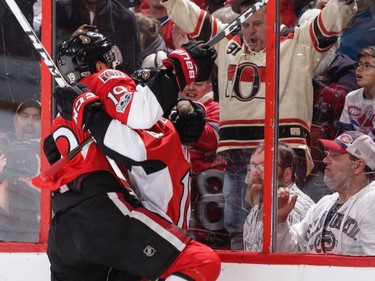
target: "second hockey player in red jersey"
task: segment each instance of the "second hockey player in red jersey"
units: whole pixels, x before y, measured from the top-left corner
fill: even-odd
[[[59,181],[58,185],[68,183],[57,190],[53,199],[53,207],[56,214],[51,226],[48,254],[51,264],[52,280],[102,280],[106,272],[113,268],[152,280],[160,276],[166,280],[216,280],[220,267],[220,262],[216,254],[206,246],[190,240],[180,228],[169,221],[176,221],[182,229],[187,227],[186,223],[189,209],[188,171],[189,165],[185,158],[183,149],[173,126],[167,119],[158,119],[149,130],[134,130],[130,125],[140,124],[133,120],[150,117],[152,113],[142,117],[136,110],[137,104],[158,103],[155,108],[159,107],[155,112],[167,114],[170,101],[163,103],[162,87],[169,84],[159,82],[165,78],[178,94],[178,85],[182,86],[185,81],[180,80],[178,84],[167,76],[165,72],[150,82],[146,90],[139,88],[139,92],[156,92],[157,101],[151,97],[147,99],[129,90],[118,95],[121,105],[110,111],[107,107],[115,105],[108,91],[105,97],[87,92],[75,97],[75,93],[67,89],[60,89],[54,93],[61,116],[54,121],[52,135],[44,147],[49,147],[55,143],[63,156],[89,137],[88,129],[97,138],[97,143],[90,143],[65,167],[70,174],[62,173],[55,179]],[[105,153],[110,155],[126,167],[126,175],[139,192],[141,201],[147,208],[139,207],[125,190],[121,188],[104,156],[98,149],[98,144]],[[118,78],[123,79],[128,77],[110,73],[109,64],[106,60],[108,49],[95,63],[97,72],[93,74],[100,79],[100,73],[107,73],[106,77],[113,82]],[[108,116],[122,112],[126,112],[124,120],[111,120],[117,116]],[[178,68],[179,58],[172,55],[173,65]],[[173,157],[168,157],[166,147],[174,153]],[[80,46],[72,56],[88,46]],[[174,174],[178,175],[178,183],[174,181]],[[174,202],[174,198],[179,199],[178,206]],[[101,111],[101,105],[108,113]],[[46,154],[54,150],[46,149]],[[62,61],[68,57],[59,57]],[[167,207],[161,211],[160,206]]]

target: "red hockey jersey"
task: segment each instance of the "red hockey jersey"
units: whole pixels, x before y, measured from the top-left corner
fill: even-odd
[[[161,119],[149,130],[134,130],[123,124],[117,120],[113,120],[103,135],[103,143],[100,136],[96,135],[98,143],[103,144],[110,150],[104,152],[118,162],[123,169],[131,185],[135,190],[146,208],[164,217],[183,229],[187,230],[190,216],[190,179],[189,175],[190,165],[188,161],[188,151],[181,143],[172,123],[166,119]],[[48,179],[34,178],[33,184],[39,187],[55,190],[59,188],[63,191],[69,189],[65,185],[83,174],[98,171],[113,171],[104,154],[100,151],[96,142],[92,142],[86,146],[54,176]],[[77,127],[73,121],[69,121],[57,116],[52,125],[53,136],[61,154],[65,155],[90,136]]]
[[[131,186],[135,189],[143,204],[146,208],[170,220],[178,226],[186,230],[188,227],[188,223],[190,215],[190,173],[189,153],[186,147],[182,145],[173,125],[168,119],[161,118],[150,130],[133,130],[128,127],[117,120],[112,120],[109,124],[106,130],[100,128],[92,132],[102,151],[118,163],[125,166]]]
[[[121,71],[110,69],[106,69],[83,78],[80,82],[86,85],[93,93],[99,97],[104,106],[104,110],[113,118],[119,120],[123,123],[134,129],[147,129],[154,125],[163,114],[163,110],[155,95],[148,87],[136,86],[134,81],[127,75]]]

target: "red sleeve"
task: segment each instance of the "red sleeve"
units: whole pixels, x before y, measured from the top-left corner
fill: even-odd
[[[163,111],[157,99],[152,91],[146,87],[140,87],[136,89],[135,82],[127,75],[123,72],[111,69],[107,69],[84,78],[81,82],[87,85],[92,92],[99,97],[104,106],[104,110],[114,119],[118,120],[122,123],[134,129],[147,129],[154,125],[162,115]]]
[[[84,132],[79,128],[77,128],[76,124],[72,121],[65,120],[61,117],[57,117],[51,125],[51,129],[58,149],[62,156],[66,155],[79,144],[83,141],[91,135]]]
[[[219,104],[213,100],[204,103],[206,110],[207,118],[207,123],[198,142],[192,143],[193,147],[198,149],[204,152],[216,151],[217,148],[219,135],[218,136],[219,126]]]

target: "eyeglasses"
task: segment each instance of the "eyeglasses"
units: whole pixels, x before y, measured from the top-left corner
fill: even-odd
[[[335,159],[342,155],[346,154],[344,153],[335,152],[326,150],[324,151],[325,157],[329,157],[328,156],[332,158],[333,159]]]
[[[253,171],[257,170],[261,172],[264,172],[264,163],[256,164],[252,164],[254,163],[247,165],[247,171]]]
[[[371,64],[367,63],[363,63],[358,61],[359,62],[356,62],[354,66],[355,68],[356,69],[360,67],[362,67],[362,69],[366,71],[369,70],[374,70],[375,68],[375,66]]]

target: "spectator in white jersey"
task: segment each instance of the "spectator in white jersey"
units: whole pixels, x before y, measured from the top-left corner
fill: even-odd
[[[262,250],[263,240],[263,197],[264,187],[263,183],[264,179],[264,143],[260,143],[256,148],[250,159],[250,163],[247,168],[248,172],[247,178],[248,190],[247,188],[246,200],[248,201],[252,208],[245,221],[243,233],[244,247],[246,251],[258,252]],[[294,208],[288,216],[288,220],[291,225],[301,221],[310,207],[314,204],[311,198],[302,192],[295,183],[296,157],[292,148],[283,143],[279,142],[277,147],[278,151],[278,166],[277,170],[278,182],[278,187],[289,188],[291,194],[298,195],[298,199]]]
[[[249,18],[241,24],[241,32],[234,36],[230,35],[219,42],[214,47],[218,52],[218,78],[220,117],[220,122],[218,151],[226,156],[228,160],[224,178],[224,194],[225,198],[224,223],[227,230],[232,236],[231,249],[243,249],[242,233],[244,221],[248,214],[249,207],[245,199],[246,186],[244,183],[250,151],[259,143],[264,140],[265,108],[265,74],[270,66],[266,66],[266,7],[262,7]],[[280,69],[279,102],[279,136],[281,141],[288,140],[288,144],[295,150],[300,161],[297,167],[297,182],[301,188],[307,174],[311,169],[312,163],[307,141],[309,137],[313,106],[313,94],[312,79],[315,69],[326,53],[335,43],[337,38],[348,25],[356,11],[356,3],[352,0],[330,0],[324,10],[317,18],[298,27],[287,37],[280,38]],[[207,13],[189,0],[164,0],[162,2],[173,22],[189,34],[195,40],[208,40],[228,26]],[[258,1],[252,0],[234,0],[231,8],[239,14],[244,12]],[[181,15],[190,15],[182,18]]]
[[[362,132],[369,135],[375,141],[375,72],[375,46],[370,46],[360,51],[358,55],[358,60],[355,66],[356,68],[356,73],[357,83],[360,88],[351,92],[346,96],[344,108],[341,115],[340,120],[342,126],[342,130],[354,130]]]
[[[310,208],[302,222],[292,225],[285,219],[294,207],[297,196],[293,196],[289,201],[289,190],[285,188],[279,188],[279,195],[277,238],[277,251],[309,252],[319,254],[366,255],[375,255],[375,234],[374,221],[375,205],[375,191],[374,172],[375,166],[375,144],[368,135],[355,131],[347,131],[338,136],[335,140],[320,139],[319,141],[324,148],[326,156],[323,161],[326,165],[324,172],[324,182],[336,192],[331,195],[327,195]]]

